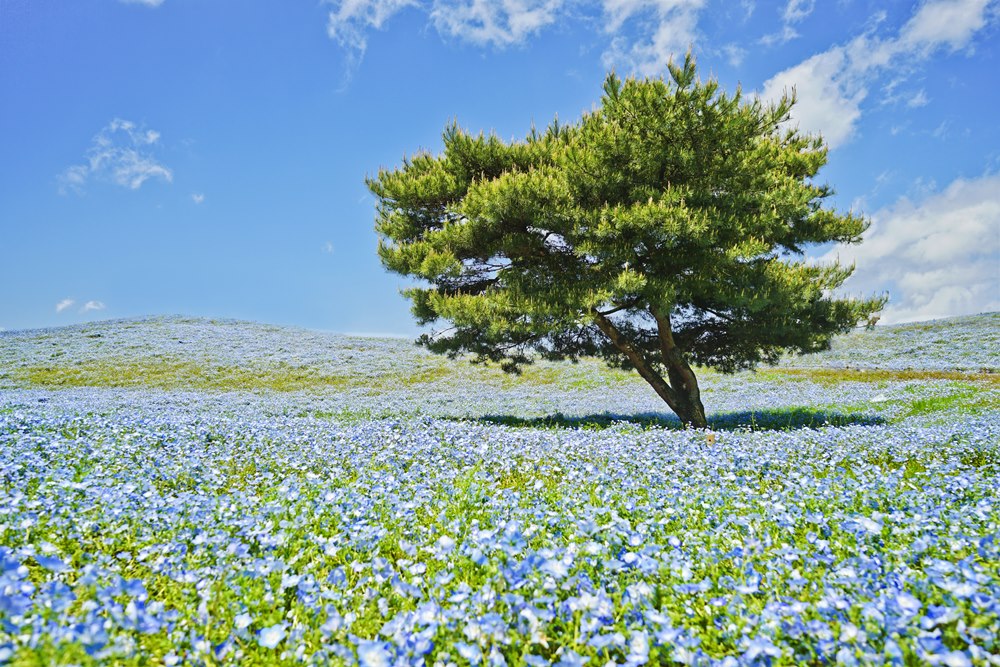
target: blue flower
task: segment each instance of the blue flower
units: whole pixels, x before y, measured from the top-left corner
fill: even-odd
[[[752,639],[743,654],[744,658],[749,661],[754,661],[761,657],[768,658],[772,657],[776,658],[782,656],[782,650],[774,644],[768,637],[763,636],[759,636]]]
[[[968,656],[963,652],[958,650],[953,650],[937,657],[936,663],[945,667],[972,667],[972,663]]]
[[[589,662],[589,658],[578,654],[570,649],[564,649],[558,662],[554,663],[556,667],[581,667]]]
[[[473,665],[478,665],[483,657],[482,651],[477,645],[460,642],[456,642],[454,645],[455,650],[458,652],[459,656],[466,660]]]
[[[260,630],[258,637],[258,644],[262,647],[270,649],[274,649],[286,636],[287,623],[279,623]]]
[[[48,557],[36,554],[35,559],[40,566],[52,572],[56,573],[64,571],[70,568],[62,560],[56,557]]]
[[[358,643],[357,652],[360,667],[388,667],[392,664],[393,654],[390,650],[390,646],[387,642],[363,640]]]

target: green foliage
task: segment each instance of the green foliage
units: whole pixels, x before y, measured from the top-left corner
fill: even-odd
[[[884,299],[834,299],[828,295],[851,274],[852,267],[818,266],[791,260],[810,244],[829,242],[859,243],[868,221],[820,208],[831,189],[812,180],[827,158],[822,139],[782,128],[794,100],[788,97],[774,106],[720,92],[716,81],[699,82],[690,53],[682,65],[670,65],[670,81],[606,78],[601,106],[572,125],[551,124],[548,130],[508,144],[494,136],[470,135],[453,124],[445,130],[443,155],[421,153],[394,170],[382,170],[367,183],[378,199],[379,254],[386,268],[430,283],[405,291],[421,324],[446,319],[454,325],[446,334],[424,338],[424,345],[439,352],[471,351],[483,358],[506,362],[511,369],[530,360],[524,353],[531,348],[553,359],[596,353],[627,367],[632,361],[593,325],[594,311],[615,311],[619,326],[640,349],[655,356],[658,340],[648,331],[654,306],[673,316],[675,342],[694,362],[730,371],[774,360],[781,349],[807,353],[827,348],[833,334],[845,331],[883,306]]]
[[[405,290],[419,324],[447,321],[453,326],[420,339],[431,350],[453,356],[466,351],[516,372],[535,357],[564,360],[594,354],[621,368],[635,368],[677,410],[671,399],[694,383],[689,362],[730,372],[776,361],[783,350],[805,353],[828,349],[831,340],[882,308],[885,298],[841,299],[830,296],[854,270],[836,264],[821,266],[801,261],[803,250],[812,243],[858,243],[869,221],[820,207],[832,189],[813,180],[828,155],[821,138],[784,128],[795,99],[788,97],[773,105],[720,91],[717,81],[699,81],[690,53],[682,65],[669,65],[670,80],[606,78],[601,106],[570,125],[554,122],[544,133],[533,130],[524,141],[505,142],[492,135],[471,135],[453,124],[446,129],[442,155],[419,154],[367,181],[376,197],[380,260],[391,271],[421,279],[421,285]]]
[[[776,409],[715,414],[708,421],[711,429],[717,431],[790,431],[808,428],[818,428],[881,424],[887,421],[875,415],[819,410],[802,407],[789,407]],[[511,427],[519,427],[549,429],[571,429],[597,431],[612,428],[622,430],[626,424],[638,430],[656,429],[680,429],[683,425],[676,420],[653,414],[625,415],[607,413],[581,416],[565,416],[561,412],[543,417],[526,418],[509,415],[484,415],[479,421]]]

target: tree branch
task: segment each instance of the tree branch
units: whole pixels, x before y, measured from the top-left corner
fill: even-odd
[[[678,395],[650,364],[634,345],[624,337],[611,320],[595,309],[591,309],[591,314],[597,327],[609,338],[614,346],[626,356],[641,376],[668,405],[676,413],[681,407]]]
[[[599,311],[595,309],[594,313],[595,312],[603,316],[607,316],[621,311],[636,307],[638,304],[638,300],[633,300],[632,302],[626,303],[618,306],[610,310],[604,311]]]

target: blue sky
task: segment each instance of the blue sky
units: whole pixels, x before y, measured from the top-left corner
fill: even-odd
[[[254,2],[241,0],[1,0],[0,22],[0,328],[53,326],[97,319],[167,314],[239,318],[345,332],[414,334],[407,303],[398,293],[405,280],[384,271],[375,253],[374,204],[363,178],[419,150],[440,151],[442,130],[452,119],[471,131],[490,130],[509,140],[555,117],[571,122],[598,102],[605,72],[660,76],[668,59],[692,48],[703,76],[715,75],[724,87],[772,98],[794,85],[800,98],[793,119],[802,129],[821,132],[833,149],[821,177],[838,191],[831,204],[873,217],[865,245],[848,248],[817,248],[812,255],[858,262],[846,291],[861,294],[889,291],[891,301],[882,321],[907,321],[1000,309],[1000,64],[1000,2],[993,0],[785,2],[694,0],[365,0]]]

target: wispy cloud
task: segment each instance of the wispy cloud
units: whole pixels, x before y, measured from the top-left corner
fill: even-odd
[[[733,43],[722,46],[722,52],[731,66],[738,67],[742,64],[747,54],[747,50]]]
[[[607,23],[606,31],[613,36],[610,48],[605,51],[603,60],[606,67],[622,66],[640,75],[657,75],[664,73],[667,62],[673,57],[684,54],[698,38],[697,25],[700,13],[705,4],[705,0],[601,0]],[[623,28],[628,24],[634,32],[641,36],[637,39],[625,36]]]
[[[442,34],[455,37],[474,44],[504,47],[521,42],[527,37],[556,21],[558,13],[564,5],[563,0],[433,0],[430,16],[437,30]]]
[[[88,312],[104,310],[106,306],[102,301],[96,300],[89,300],[78,309],[78,313],[88,313]],[[77,303],[75,299],[67,298],[58,302],[55,307],[56,313],[61,313],[71,308]]]
[[[835,46],[775,75],[764,84],[761,96],[767,99],[777,99],[786,91],[797,90],[799,100],[793,112],[793,122],[805,131],[822,133],[831,149],[841,145],[853,136],[862,113],[862,105],[872,87],[878,86],[880,78],[889,71],[898,77],[890,86],[898,85],[900,78],[911,74],[924,62],[942,49],[954,51],[967,47],[995,13],[987,12],[990,0],[931,0],[920,7],[894,37],[883,38],[876,34],[880,21],[876,20],[864,32],[845,44]],[[918,95],[913,99],[918,105],[926,99]]]
[[[794,26],[806,18],[813,12],[815,5],[815,0],[788,0],[782,12],[782,28],[779,32],[767,35],[760,40],[764,45],[769,45],[787,42],[800,36]]]
[[[173,174],[170,169],[159,162],[153,152],[160,137],[159,132],[142,128],[133,122],[115,118],[93,138],[90,148],[86,151],[86,163],[67,168],[60,176],[60,190],[63,194],[68,190],[81,191],[90,179],[107,182],[134,190],[140,188],[147,180],[155,178],[168,182],[172,182]]]
[[[157,7],[161,5],[165,0],[118,0],[124,4],[139,4],[144,5],[150,7]]]
[[[783,18],[786,24],[798,23],[810,15],[814,11],[815,0],[788,0],[783,13]]]
[[[556,20],[566,0],[325,0],[334,7],[328,13],[327,34],[345,49],[349,71],[359,64],[367,50],[368,34],[372,29],[379,30],[394,15],[407,8],[415,8],[426,14],[439,34],[481,46],[490,45],[502,48],[518,43]]]
[[[334,244],[330,241],[326,241],[322,247],[323,252],[329,254],[333,254],[335,249]]]
[[[925,2],[903,28],[897,43],[891,46],[897,51],[908,52],[912,49],[918,49],[924,58],[929,57],[939,46],[947,46],[953,51],[966,48],[975,33],[985,27],[990,16],[987,10],[992,0],[935,0],[930,2]],[[996,8],[991,13],[996,17]]]
[[[192,193],[191,196],[192,201],[196,204],[202,204],[205,200],[205,195],[201,193]]]
[[[838,258],[844,263],[857,262],[856,272],[844,286],[846,290],[865,293],[889,290],[891,300],[883,318],[887,323],[923,320],[954,315],[1000,310],[1000,293],[998,289],[998,267],[1000,263],[1000,175],[991,174],[973,179],[957,179],[942,191],[929,194],[916,204],[904,196],[892,206],[876,212],[863,244],[832,249],[823,260]]]
[[[367,48],[367,34],[370,29],[380,29],[387,20],[402,9],[418,5],[417,0],[326,0],[334,6],[328,13],[327,31],[330,38],[338,42],[346,50],[351,66],[356,65],[362,58]]]
[[[916,108],[923,107],[929,103],[929,100],[923,88],[909,98],[906,103],[909,108]]]
[[[582,0],[576,3],[565,0],[326,0],[332,7],[328,14],[327,33],[346,50],[349,70],[361,61],[367,48],[369,31],[382,28],[391,17],[406,8],[412,8],[427,15],[431,24],[440,35],[476,45],[503,48],[521,43],[561,20],[576,18],[582,9],[593,9],[601,14],[609,44],[603,55],[605,65],[622,67],[639,74],[662,74],[669,58],[682,54],[696,41],[698,18],[707,0]],[[743,2],[743,9],[748,16],[753,10],[753,3]],[[740,54],[733,50],[730,57],[739,58]]]

